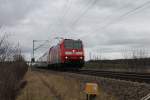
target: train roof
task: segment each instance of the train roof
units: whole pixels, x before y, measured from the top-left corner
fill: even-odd
[[[82,41],[79,39],[74,40],[76,39],[70,39],[64,38],[66,39],[62,39],[57,45],[53,45],[53,46],[49,48],[51,49],[55,47],[60,44],[61,44],[66,40],[78,41]]]
[[[75,41],[79,40],[82,41],[80,39],[74,40],[76,39],[62,39],[65,40],[71,40]]]
[[[79,39],[64,39],[59,43],[61,43],[66,40],[77,41],[82,41]]]
[[[67,38],[63,39],[57,44],[61,44],[66,40],[78,41],[82,41],[79,39],[74,40],[76,39],[65,39]]]

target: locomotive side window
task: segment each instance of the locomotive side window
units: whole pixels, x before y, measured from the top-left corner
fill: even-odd
[[[67,49],[81,49],[82,47],[82,42],[80,41],[69,40],[65,40],[64,43],[64,47]]]

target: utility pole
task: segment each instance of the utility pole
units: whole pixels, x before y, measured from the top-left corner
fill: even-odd
[[[33,41],[33,59],[32,57],[33,61],[34,62],[35,62],[34,53],[34,39]]]
[[[89,52],[90,61],[91,60],[92,60],[91,56],[91,52]]]
[[[33,40],[33,48],[32,55],[33,53],[32,57],[31,62],[35,62],[34,53],[34,44],[35,40]]]
[[[32,57],[31,61],[32,63],[35,62],[35,51],[41,48],[45,45],[45,42],[51,42],[48,40],[33,40],[33,44]],[[60,43],[61,39],[65,39],[62,37],[55,37],[54,39],[60,40],[59,41]],[[35,42],[36,44],[38,42],[44,42],[44,43],[37,46],[35,46]]]
[[[41,41],[45,42],[49,42],[49,40],[33,40],[33,46],[32,55],[33,53],[32,57],[31,62],[35,62],[35,52],[36,50],[41,48],[41,47],[45,45],[45,43],[42,44],[36,47],[35,48],[35,43],[38,42],[43,42]]]

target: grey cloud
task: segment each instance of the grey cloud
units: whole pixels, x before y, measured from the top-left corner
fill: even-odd
[[[17,22],[18,21],[22,19],[30,12],[34,10],[34,8],[39,7],[39,0],[34,1],[36,0],[1,0],[0,3],[0,16],[1,14],[0,18],[0,22],[1,26],[10,25],[15,25]]]
[[[82,39],[84,43],[85,48],[99,50],[97,49],[101,49],[105,52],[119,52],[118,49],[131,48],[147,48],[150,41],[149,37],[150,33],[149,25],[149,16],[150,16],[148,8],[142,9],[138,12],[128,17],[123,18],[122,20],[115,23],[111,25],[104,29],[102,27],[119,16],[145,2],[142,0],[97,0],[96,4],[85,12],[89,5],[91,4],[92,0],[35,0],[12,0],[14,1],[8,0],[0,0],[0,24],[9,26],[5,29],[16,34],[12,40],[13,41],[19,40],[23,46],[23,51],[25,54],[29,53],[30,54],[32,50],[32,39],[48,39],[54,42],[54,38],[58,36],[58,37],[62,37],[78,39]],[[71,26],[78,18],[79,16],[79,21],[75,25]],[[100,51],[95,51],[98,52]]]
[[[98,9],[104,8],[108,8],[114,10],[117,8],[126,9],[128,9],[136,7],[136,6],[141,4],[145,2],[141,0],[131,0],[133,1],[129,0],[78,0],[77,2],[78,4],[82,4],[84,6],[90,5],[92,2],[96,1],[95,6],[96,7],[100,8]]]

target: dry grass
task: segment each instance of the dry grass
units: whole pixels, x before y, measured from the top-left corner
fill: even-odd
[[[23,89],[24,84],[25,86],[25,81],[22,81],[22,79],[27,70],[27,65],[23,62],[14,62],[12,63],[0,63],[0,100],[15,100],[17,94],[22,87]]]
[[[32,72],[28,72],[25,77],[25,80],[26,78],[28,84],[27,85],[20,94],[17,98],[17,100],[54,100],[55,95],[52,94],[51,90],[48,89],[47,86],[45,86],[41,80],[37,75],[36,73]]]
[[[28,82],[27,86],[24,89],[18,97],[17,100],[86,100],[86,94],[83,92],[84,84],[82,81],[83,80],[78,80],[74,78],[69,77],[64,75],[60,75],[52,73],[48,73],[32,72],[28,72],[25,78]],[[101,90],[97,98],[97,100],[117,100],[112,96],[110,96],[105,93]]]

